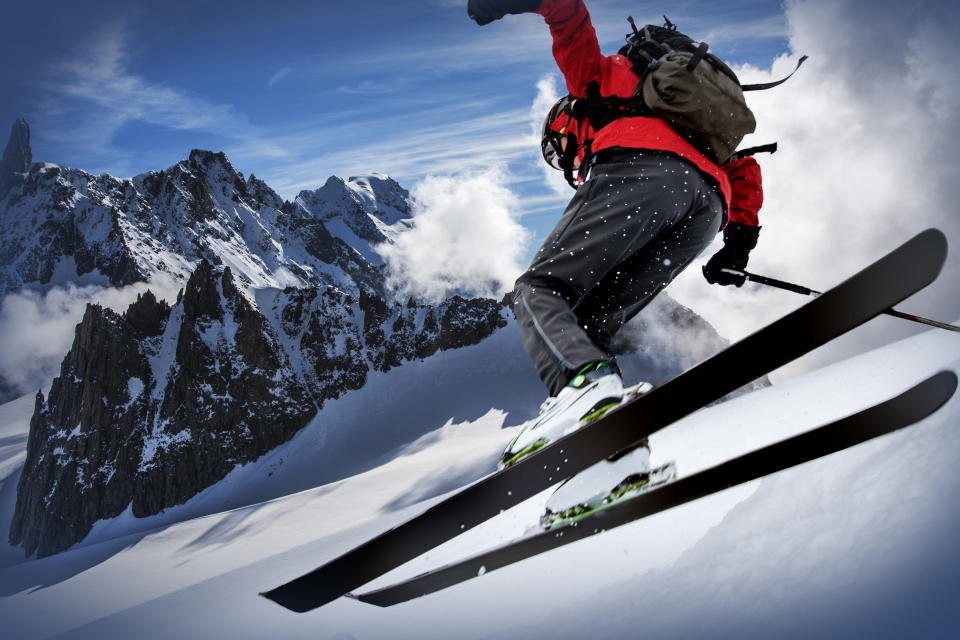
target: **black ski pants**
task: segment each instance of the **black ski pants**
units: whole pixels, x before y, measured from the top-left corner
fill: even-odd
[[[523,344],[550,394],[556,396],[578,370],[592,361],[615,359],[610,350],[614,335],[704,250],[720,228],[723,213],[721,195],[713,183],[688,162],[669,153],[641,150],[616,150],[599,153],[586,181],[579,187],[560,220],[534,258],[528,270],[517,280],[513,294],[513,307]]]

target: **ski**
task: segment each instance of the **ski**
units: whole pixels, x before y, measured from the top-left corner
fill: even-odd
[[[894,398],[845,418],[733,459],[703,471],[580,516],[564,525],[538,531],[462,560],[383,588],[349,597],[371,604],[386,607],[438,591],[562,546],[736,486],[845,449],[916,423],[939,409],[954,394],[958,377],[951,371],[943,371]]]
[[[624,449],[685,416],[864,323],[933,282],[946,260],[947,244],[944,234],[930,228],[817,298],[596,421],[548,445],[518,463],[483,478],[405,522],[377,536],[313,570],[261,595],[295,612],[305,612],[324,605],[576,473]]]

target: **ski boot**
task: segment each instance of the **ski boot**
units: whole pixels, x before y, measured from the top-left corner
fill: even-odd
[[[615,455],[590,467],[562,483],[547,501],[545,511],[540,520],[541,527],[545,529],[555,528],[575,521],[590,514],[641,494],[663,484],[673,481],[677,475],[676,464],[671,462],[652,470],[650,466],[650,449],[645,441],[636,447]]]
[[[619,370],[614,363],[602,361],[589,364],[578,372],[556,397],[550,397],[541,405],[539,415],[523,425],[519,433],[503,452],[499,466],[503,468],[512,465],[550,443],[601,417],[627,400],[653,388],[648,382],[624,388]]]

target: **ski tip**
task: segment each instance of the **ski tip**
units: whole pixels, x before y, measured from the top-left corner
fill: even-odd
[[[285,594],[281,587],[270,591],[260,593],[259,595],[291,611],[298,613],[305,613],[312,610],[325,603],[318,604],[311,599],[303,597],[293,597],[289,594]]]
[[[936,410],[938,410],[950,400],[956,392],[957,388],[960,383],[957,373],[951,370],[943,370],[932,376],[926,381],[935,387],[936,391],[940,396],[940,400]]]
[[[912,242],[923,245],[930,260],[938,264],[937,272],[942,267],[946,260],[948,249],[948,243],[946,235],[940,230],[936,228],[929,228],[914,237]]]
[[[945,235],[942,231],[937,228],[932,227],[927,229],[920,233],[917,237],[927,237],[931,238],[931,242],[935,240],[945,246],[947,243],[947,239]]]

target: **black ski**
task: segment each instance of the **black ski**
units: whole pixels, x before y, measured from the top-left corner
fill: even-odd
[[[930,228],[870,266],[810,302],[615,411],[540,450],[520,462],[484,478],[394,528],[301,576],[261,595],[300,613],[324,605],[566,478],[623,449],[763,375],[778,368],[871,319],[931,283],[937,277],[946,259],[947,241],[940,231]]]
[[[955,391],[958,379],[952,371],[939,373],[892,399],[848,417],[752,452],[595,512],[572,523],[549,530],[541,530],[438,569],[380,589],[349,597],[375,605],[386,607],[438,591],[553,549],[759,478],[839,451],[916,423],[939,409]]]

